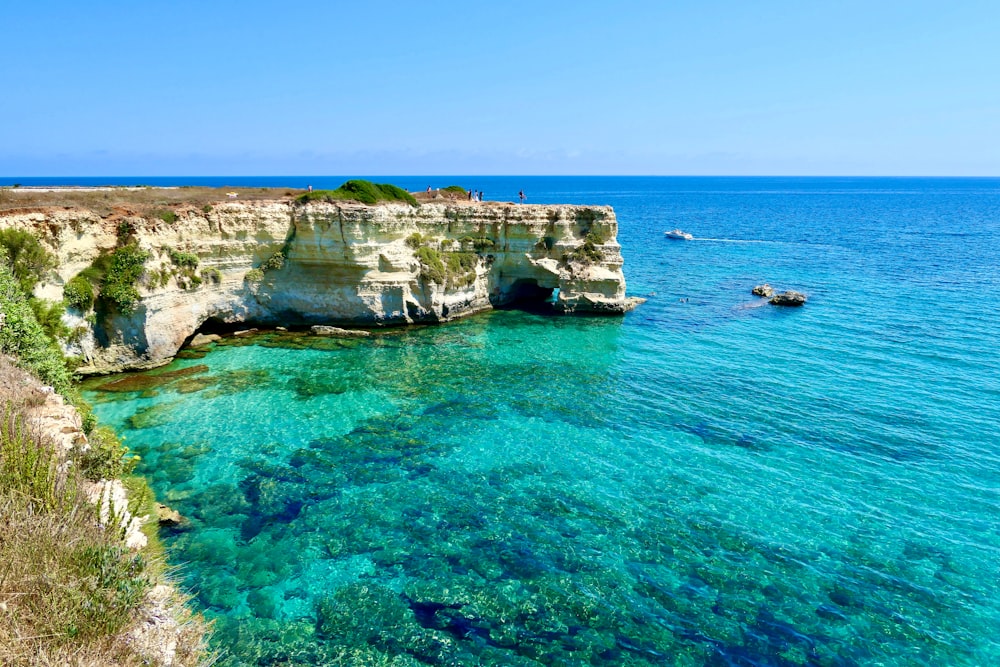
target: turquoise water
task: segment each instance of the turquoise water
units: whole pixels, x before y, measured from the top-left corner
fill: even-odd
[[[216,621],[215,646],[225,652],[222,664],[644,665],[983,665],[1000,663],[1000,197],[998,180],[920,179],[522,178],[532,202],[608,203],[617,209],[630,292],[650,300],[622,319],[495,312],[444,326],[390,331],[366,340],[317,340],[286,333],[225,340],[202,358],[179,359],[166,370],[190,369],[173,377],[130,376],[135,391],[100,391],[113,377],[87,384],[100,419],[125,435],[160,497],[190,518],[190,527],[163,536],[199,608]],[[749,289],[763,281],[809,293],[809,304],[793,311],[760,305]],[[666,241],[661,233],[677,226],[696,235],[695,242]],[[478,179],[487,193],[512,185],[504,179]]]

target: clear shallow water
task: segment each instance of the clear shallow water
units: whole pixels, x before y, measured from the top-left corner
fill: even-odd
[[[398,664],[984,665],[1000,663],[1000,352],[1000,181],[971,179],[479,178],[487,194],[521,183],[533,202],[611,203],[617,211],[630,294],[650,295],[647,303],[623,319],[549,317],[500,311],[440,327],[394,331],[365,341],[324,341],[272,335],[226,341],[201,359],[179,359],[169,369],[193,370],[158,385],[145,374],[134,392],[89,391],[99,416],[126,436],[161,498],[192,519],[190,529],[165,536],[171,553],[205,613],[217,619],[215,643],[229,653],[223,664],[360,664],[395,658]],[[762,308],[748,290],[764,280],[811,295],[803,309]],[[661,232],[677,226],[695,234],[695,242],[667,242]],[[386,179],[416,189],[427,179]]]

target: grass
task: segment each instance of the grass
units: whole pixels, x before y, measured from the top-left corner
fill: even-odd
[[[161,211],[176,205],[178,216],[184,206],[206,214],[229,200],[227,193],[236,192],[238,201],[279,200],[291,201],[300,191],[292,191],[285,188],[227,188],[192,187],[178,188],[135,188],[113,187],[105,190],[85,189],[65,189],[52,192],[43,192],[28,188],[10,189],[4,187],[0,201],[0,211],[53,206],[88,209],[101,216],[108,216],[117,209],[149,218],[156,218],[154,211]]]
[[[0,337],[0,354],[0,665],[146,665],[165,639],[132,640],[126,632],[155,610],[147,609],[147,594],[155,584],[166,582],[160,544],[155,538],[143,553],[130,552],[123,546],[121,530],[99,525],[97,509],[83,493],[85,478],[116,478],[127,474],[136,461],[110,429],[93,430],[94,418],[71,385],[65,360],[39,322],[5,255],[0,258],[0,311],[5,315]],[[90,451],[75,450],[74,465],[65,465],[63,453],[29,425],[26,413],[47,401],[47,396],[28,370],[81,407],[84,431],[92,433]],[[177,621],[178,652],[174,664],[182,667],[194,666],[203,660],[206,625],[184,608],[184,600],[175,590],[154,612],[168,614]],[[153,494],[133,492],[133,510],[148,512]],[[133,479],[130,488],[145,482]]]
[[[0,541],[0,665],[150,665],[124,633],[140,619],[148,590],[163,579],[145,553],[133,553],[124,548],[116,532],[98,526],[95,507],[84,496],[76,468],[60,466],[61,457],[51,444],[27,426],[23,408],[6,401],[0,413],[0,510],[4,523],[3,537]],[[200,661],[204,623],[181,614],[180,637],[184,643],[175,665],[195,665]]]
[[[403,202],[415,207],[419,206],[418,202],[411,194],[399,187],[389,184],[378,184],[364,180],[357,179],[347,181],[335,190],[320,190],[303,193],[296,198],[297,203],[306,203],[312,201],[324,201],[328,202],[343,201],[356,201],[366,204],[373,205],[382,202]]]

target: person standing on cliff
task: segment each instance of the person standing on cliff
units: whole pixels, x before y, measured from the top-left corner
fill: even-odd
[[[526,198],[524,193],[522,189],[520,192],[519,190],[519,204],[523,204]]]

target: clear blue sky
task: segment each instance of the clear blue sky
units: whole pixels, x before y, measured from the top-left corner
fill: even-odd
[[[0,14],[0,176],[87,175],[508,174],[1000,175],[1000,1],[675,1],[454,3],[450,2],[92,2],[7,2]]]

